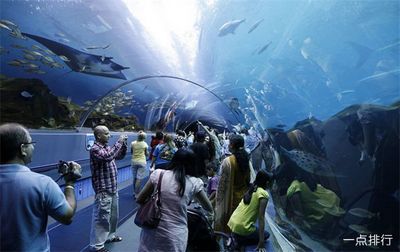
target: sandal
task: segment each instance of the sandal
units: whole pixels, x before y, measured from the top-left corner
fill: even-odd
[[[123,240],[122,237],[118,236],[114,236],[113,238],[107,240],[106,243],[119,242]]]

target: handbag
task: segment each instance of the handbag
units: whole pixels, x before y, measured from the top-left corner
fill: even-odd
[[[159,178],[157,187],[155,191],[151,195],[150,199],[140,206],[137,212],[134,222],[136,225],[142,228],[148,228],[152,229],[157,228],[161,218],[161,198],[160,200],[161,192],[161,184],[164,171],[162,171]]]

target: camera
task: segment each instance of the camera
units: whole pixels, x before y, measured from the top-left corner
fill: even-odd
[[[58,166],[58,173],[60,173],[62,177],[63,176],[68,176],[71,180],[75,180],[81,178],[82,174],[81,173],[81,169],[78,167],[74,167],[72,163],[69,163],[65,161],[60,160]]]

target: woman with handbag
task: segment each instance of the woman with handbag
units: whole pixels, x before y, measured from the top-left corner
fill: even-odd
[[[195,154],[189,149],[184,148],[178,150],[175,154],[167,170],[157,169],[150,176],[150,178],[138,196],[136,202],[140,204],[144,204],[157,188],[159,183],[161,183],[159,187],[159,195],[161,203],[161,219],[158,225],[154,228],[142,227],[138,251],[186,251],[188,237],[187,216],[187,206],[194,197],[210,215],[213,215],[213,208],[204,191],[203,181],[199,178],[195,177],[197,175],[195,163]]]

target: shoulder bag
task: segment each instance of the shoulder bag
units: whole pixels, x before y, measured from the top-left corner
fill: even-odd
[[[160,173],[160,174],[157,187],[155,191],[151,195],[150,199],[140,206],[135,217],[134,222],[136,225],[142,228],[148,228],[152,229],[157,228],[161,218],[161,198],[160,200],[161,193],[161,184],[164,171]]]

